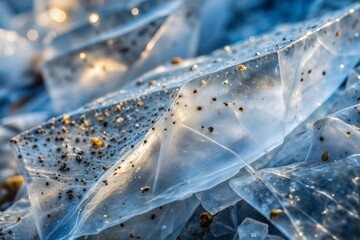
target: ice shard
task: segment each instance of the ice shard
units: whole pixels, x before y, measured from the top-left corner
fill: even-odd
[[[265,216],[286,235],[291,238],[300,239],[314,238],[319,239],[355,239],[359,234],[360,215],[359,186],[360,167],[358,142],[359,116],[359,105],[355,105],[328,116],[314,124],[314,135],[311,147],[305,163],[298,163],[278,168],[261,170],[257,172],[250,171],[255,175],[242,177],[231,181],[232,188],[242,197]]]
[[[131,238],[152,240],[153,239],[176,239],[187,222],[199,204],[199,201],[193,196],[187,199],[156,208],[142,215],[137,216],[125,222],[105,230],[96,235],[85,237],[92,240],[100,239],[118,239],[121,235],[121,239],[133,239]],[[103,218],[109,218],[111,214],[104,214]]]
[[[313,164],[313,165],[298,164],[275,169],[267,169],[259,172],[259,179],[254,178],[233,180],[231,183],[235,191],[265,216],[288,237],[294,239],[305,239],[309,238],[320,239],[356,239],[359,233],[359,180],[360,168],[358,155],[354,155],[344,159],[340,159],[335,162]],[[337,187],[333,187],[335,183]]]
[[[18,99],[21,94],[21,91],[14,91],[23,86],[29,85],[33,80],[26,75],[30,64],[29,63],[33,57],[34,51],[29,41],[20,36],[17,32],[0,29],[0,59],[1,63],[0,70],[0,116],[2,116],[6,113],[10,113],[13,106]]]
[[[47,122],[12,139],[12,145],[16,153],[21,171],[26,179],[35,222],[41,238],[72,238],[95,234],[159,207],[189,197],[194,193],[209,189],[232,177],[242,168],[279,145],[287,134],[306,118],[337,89],[358,59],[360,42],[358,38],[359,4],[349,8],[309,22],[299,24],[291,28],[219,50],[207,57],[193,60],[194,64],[190,67],[181,65],[164,71],[165,75],[158,84],[147,84],[100,99],[96,102]],[[108,218],[104,219],[104,214],[109,214]]]
[[[22,185],[17,193],[13,204],[5,210],[0,213],[0,239],[37,239],[38,237],[37,231],[31,210],[30,203],[25,185]]]
[[[137,5],[128,4],[97,12],[89,16],[89,21],[72,30],[60,35],[53,40],[46,51],[46,60],[43,70],[48,88],[56,109],[62,112],[73,109],[95,98],[99,97],[120,87],[128,81],[165,62],[171,60],[174,56],[183,57],[190,57],[194,55],[196,49],[198,36],[197,30],[199,25],[198,16],[198,10],[200,6],[200,1],[177,0],[173,1],[160,1],[151,0],[147,1],[140,1]]]
[[[239,226],[237,230],[237,234],[238,235],[234,236],[233,240],[242,239],[264,240],[268,234],[268,225],[250,218],[246,218]]]
[[[239,202],[223,210],[218,213],[213,217],[212,222],[210,226],[212,238],[217,239],[239,239],[239,229],[245,229],[251,230],[248,228],[244,226],[259,228],[255,231],[260,235],[252,234],[254,238],[255,237],[263,236],[265,238],[269,233],[278,235],[281,234],[276,228],[259,213],[247,203],[244,201],[239,201]],[[242,234],[240,234],[240,239],[248,239]],[[261,234],[260,228],[266,231],[266,233]],[[251,219],[247,218],[251,215]],[[251,232],[248,233],[251,235]]]

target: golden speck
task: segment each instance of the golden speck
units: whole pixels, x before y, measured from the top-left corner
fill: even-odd
[[[140,108],[144,106],[142,105],[144,105],[142,101],[138,101],[137,106]]]
[[[335,35],[337,36],[335,37],[341,37],[341,32],[339,31],[337,31]]]
[[[4,183],[0,184],[0,188],[2,189],[3,188],[8,190],[12,190],[17,191],[21,186],[24,182],[24,178],[21,176],[16,176],[8,178],[7,178]]]
[[[240,65],[236,68],[241,71],[245,71],[247,69],[244,65]]]
[[[329,159],[329,155],[328,151],[324,151],[321,157],[321,161],[327,161]]]
[[[124,122],[124,118],[120,117],[116,119],[116,124],[118,125],[122,125]]]
[[[227,85],[229,81],[230,80],[224,80],[222,83],[222,85]]]
[[[278,216],[283,212],[281,209],[273,209],[272,211],[271,209],[270,215],[271,216],[269,216],[271,220],[272,220]]]
[[[22,216],[18,216],[17,218],[17,222],[21,221],[23,218]]]
[[[119,104],[115,106],[115,111],[119,112],[120,111],[122,110],[122,105]]]
[[[346,135],[347,139],[348,138],[351,136],[351,132],[347,132]]]
[[[205,80],[201,80],[201,86],[205,86],[207,83]]]
[[[69,125],[70,123],[70,116],[68,115],[64,115],[62,120],[65,125]]]
[[[134,232],[130,232],[130,237],[133,238],[135,237],[135,233]]]
[[[103,141],[97,137],[93,137],[92,139],[91,137],[91,141],[94,147],[104,147],[105,145],[104,141]]]

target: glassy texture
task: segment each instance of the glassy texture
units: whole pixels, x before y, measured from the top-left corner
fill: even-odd
[[[241,168],[252,169],[248,165],[281,144],[286,136],[304,121],[337,90],[351,69],[356,65],[360,51],[359,30],[359,6],[355,5],[314,20],[291,26],[275,32],[221,49],[205,57],[183,61],[176,59],[170,64],[160,67],[125,85],[123,90],[101,98],[70,113],[62,115],[19,135],[11,140],[20,169],[26,180],[34,219],[40,237],[44,239],[65,239],[97,234],[162,206],[189,198],[195,193],[208,190],[236,175]],[[232,180],[231,186],[239,196],[251,204],[262,194],[251,195],[255,190],[242,194],[250,180]],[[81,64],[90,57],[84,52],[76,52],[73,59]],[[61,67],[61,57],[56,57],[45,66]],[[300,234],[289,225],[284,234],[288,236]],[[327,172],[331,172],[341,180],[343,175],[324,169],[324,180]],[[299,190],[305,194],[313,193],[304,186]],[[176,213],[191,216],[191,212],[180,211]],[[326,165],[314,166],[313,171],[317,171]],[[303,174],[300,164],[294,171]],[[267,216],[269,215],[254,204],[257,210]],[[353,156],[348,164],[357,165]],[[225,207],[213,206],[219,211]],[[256,176],[262,172],[251,171]],[[59,74],[66,74],[62,69]],[[272,206],[270,201],[266,207]]]

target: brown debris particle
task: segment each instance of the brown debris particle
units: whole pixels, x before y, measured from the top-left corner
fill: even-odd
[[[183,59],[182,61],[182,58],[178,57],[174,57],[171,62],[172,64],[176,65],[182,63]]]
[[[199,224],[200,226],[205,228],[209,227],[212,222],[213,218],[213,217],[209,212],[205,211],[200,214],[200,220]]]
[[[269,220],[272,220],[277,217],[284,212],[280,209],[274,209],[272,210],[271,210],[269,218],[271,219]]]
[[[321,157],[321,161],[325,162],[326,161],[329,159],[329,155],[328,151],[324,151]]]
[[[37,130],[37,134],[38,133],[40,134],[44,132],[43,128],[41,127],[40,126]]]
[[[244,109],[245,108],[241,107],[238,109],[240,112],[244,112]]]
[[[156,86],[158,82],[155,80],[151,80],[148,85],[149,86]]]
[[[136,85],[140,85],[144,84],[144,80],[143,79],[139,79],[137,80],[136,81]]]
[[[130,232],[130,237],[133,238],[135,237],[135,233],[134,232]]]
[[[17,222],[21,221],[23,218],[22,216],[18,216],[17,218]]]
[[[211,134],[214,130],[214,128],[213,127],[209,127],[208,130]]]
[[[63,163],[59,168],[60,171],[65,171],[69,168],[67,168],[67,164],[65,163]]]
[[[82,156],[78,154],[79,155],[76,155],[75,159],[76,157],[76,161],[81,162],[83,158]]]
[[[44,157],[42,156],[38,156],[38,159],[40,163],[44,162]]]
[[[143,186],[145,187],[141,187],[140,190],[142,193],[148,192],[151,188],[149,187],[151,186]]]
[[[144,106],[142,105],[144,105],[142,101],[138,101],[137,105],[139,109],[140,108]]]
[[[71,190],[67,192],[68,199],[70,200],[74,198],[74,194],[73,190]]]

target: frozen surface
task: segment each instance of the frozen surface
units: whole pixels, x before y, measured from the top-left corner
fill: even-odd
[[[188,221],[200,203],[195,197],[189,197],[191,198],[172,203],[152,210],[144,214],[134,217],[123,223],[112,227],[103,231],[99,234],[94,236],[89,236],[88,239],[119,239],[119,235],[123,239],[130,239],[134,238],[151,240],[154,239],[175,239]],[[102,216],[109,219],[110,215],[109,215]]]
[[[289,28],[283,32],[264,36],[217,51],[205,58],[198,58],[190,68],[181,65],[165,72],[165,77],[157,84],[145,84],[105,97],[74,112],[58,117],[16,137],[12,141],[21,170],[27,182],[34,217],[40,237],[45,239],[77,237],[94,234],[164,205],[190,197],[194,193],[209,189],[234,176],[240,169],[268,152],[281,143],[286,135],[303,121],[338,88],[351,68],[356,64],[359,46],[357,34],[359,16],[358,5],[344,10],[307,23],[303,23]]]
[[[170,60],[175,56],[182,57],[188,57],[193,56],[197,45],[198,33],[198,10],[200,6],[200,1],[177,0],[173,1],[161,1],[150,0],[148,1],[141,1],[136,4],[118,5],[109,9],[94,13],[89,16],[89,21],[53,39],[46,52],[46,60],[43,70],[48,88],[56,109],[60,112],[71,110],[95,98],[119,88],[127,82],[156,66]]]
[[[260,240],[264,240],[268,234],[268,225],[250,218],[246,218],[239,226],[237,230],[237,235],[232,239],[249,239]]]
[[[322,239],[334,238],[345,239],[356,239],[359,233],[359,190],[359,156],[355,155],[344,159],[340,159],[336,162],[322,163],[317,163],[312,165],[300,164],[274,169],[264,169],[257,174],[259,178],[236,179],[230,183],[236,192],[265,216],[288,237],[296,239],[305,239],[309,238]],[[334,185],[339,186],[334,189]]]
[[[0,70],[0,117],[1,117],[12,112],[17,103],[16,101],[21,97],[25,98],[24,93],[25,91],[24,86],[30,86],[33,80],[27,72],[29,68],[34,52],[28,40],[24,38],[14,31],[11,31],[0,29],[0,63],[1,61]]]
[[[316,122],[314,126],[314,134],[310,150],[305,163],[298,163],[278,168],[263,169],[257,172],[249,170],[253,175],[247,175],[231,181],[231,187],[244,199],[264,215],[286,235],[290,238],[303,239],[311,238],[320,239],[356,239],[359,233],[360,215],[359,187],[360,165],[357,133],[359,128],[359,104],[342,110]]]
[[[26,198],[22,198],[4,212],[0,212],[0,227],[1,231],[0,236],[4,239],[35,239],[37,235],[36,227],[32,217],[30,207],[30,201]]]

